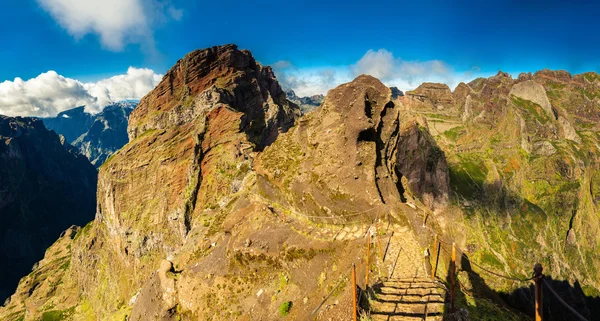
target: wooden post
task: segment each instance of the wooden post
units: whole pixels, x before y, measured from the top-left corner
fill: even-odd
[[[436,233],[434,237],[433,252],[433,257],[432,255],[433,261],[431,265],[432,266],[431,277],[433,279],[435,278],[435,274],[437,266],[437,255],[436,255],[438,248],[437,234]]]
[[[542,272],[543,268],[541,264],[537,263],[534,267],[535,294],[535,321],[543,321],[543,306],[542,282],[543,276]]]
[[[455,309],[455,286],[456,280],[455,282],[456,274],[456,245],[453,241],[452,248],[451,265],[450,269],[451,277],[451,313],[454,313]]]
[[[369,284],[369,266],[370,248],[371,240],[370,236],[371,232],[370,227],[367,232],[367,246],[366,265],[365,284],[365,288],[368,288]]]
[[[356,276],[356,271],[355,264],[353,264],[352,267],[352,278],[353,298],[353,321],[357,321],[357,295]]]
[[[376,231],[378,244],[379,254],[380,257],[383,263],[383,256],[382,252],[381,243],[380,223],[381,221],[380,216],[380,212],[378,212],[378,218]]]

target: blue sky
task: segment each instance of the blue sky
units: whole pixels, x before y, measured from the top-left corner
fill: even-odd
[[[589,1],[510,1],[470,3],[466,1],[276,1],[92,0],[0,0],[0,83],[0,113],[32,115],[52,114],[79,102],[96,106],[89,111],[97,111],[109,100],[133,98],[150,89],[167,69],[190,50],[231,42],[251,51],[260,63],[273,65],[281,82],[303,95],[322,92],[361,73],[371,73],[390,85],[397,85],[403,89],[415,88],[422,81],[446,82],[453,87],[459,81],[495,74],[499,69],[514,74],[546,68],[567,70],[573,73],[600,71],[599,5]],[[39,88],[51,83],[65,91],[55,103],[55,97],[39,97]]]

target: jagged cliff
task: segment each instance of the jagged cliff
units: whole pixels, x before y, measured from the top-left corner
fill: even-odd
[[[45,251],[56,239],[60,233],[73,224],[84,224],[93,219],[95,210],[96,171],[91,164],[61,137],[46,129],[40,120],[31,118],[11,117],[0,116],[0,239],[0,258],[3,262],[0,268],[0,297],[2,301],[13,292],[19,279],[31,271],[31,267],[43,257]]]
[[[588,295],[599,288],[596,269],[598,185],[597,81],[593,74],[574,77],[546,71],[513,79],[504,74],[459,85],[453,92],[446,85],[426,84],[404,95],[383,85],[378,79],[363,75],[330,91],[320,106],[300,118],[298,107],[287,100],[270,68],[258,64],[249,52],[230,45],[191,52],[177,63],[131,114],[128,130],[130,141],[100,168],[96,219],[81,230],[71,229],[50,249],[36,271],[23,279],[8,305],[0,309],[0,316],[34,320],[51,315],[74,320],[269,320],[280,319],[287,302],[293,302],[288,318],[305,320],[333,288],[333,299],[316,314],[319,319],[349,319],[351,299],[346,271],[356,262],[360,286],[364,287],[366,227],[382,216],[395,234],[386,234],[392,253],[410,262],[374,261],[368,267],[374,280],[392,276],[397,265],[410,277],[424,274],[422,252],[430,243],[420,215],[428,212],[427,224],[445,237],[456,241],[472,261],[512,276],[525,276],[534,262],[541,261],[554,279],[578,280]],[[457,303],[476,319],[491,315],[508,320],[523,319],[505,304],[531,306],[527,290],[480,273],[475,284],[472,271],[461,265],[460,280],[469,287]],[[571,289],[587,309],[586,299]]]

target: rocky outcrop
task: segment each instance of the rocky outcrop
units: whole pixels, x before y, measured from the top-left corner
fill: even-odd
[[[432,166],[425,168],[427,157],[431,156],[430,147],[435,146],[434,140],[420,138],[419,135],[428,135],[425,130],[401,132],[401,126],[407,121],[400,116],[400,108],[392,99],[391,90],[375,78],[363,75],[330,91],[321,107],[303,117],[297,127],[282,137],[260,155],[257,162],[258,171],[287,191],[289,201],[302,210],[316,216],[336,216],[340,217],[375,206],[387,205],[394,211],[395,205],[404,200],[405,187],[400,183],[403,176],[408,176],[415,196],[427,198],[426,204],[433,207],[446,203],[448,195],[448,175],[440,173],[445,169],[437,163],[444,162],[442,153],[437,154]],[[426,153],[420,158],[409,158],[404,155],[416,153],[422,148]],[[428,185],[433,177],[443,178],[438,184]],[[426,187],[415,188],[419,183]]]
[[[33,118],[13,118],[0,116],[0,239],[0,258],[3,262],[0,271],[3,276],[0,280],[0,300],[6,298],[15,288],[19,279],[29,272],[33,264],[42,258],[46,249],[54,242],[60,233],[73,224],[83,225],[93,219],[95,210],[96,169],[70,145],[62,143],[58,135],[46,129],[41,120]]]
[[[298,108],[287,100],[270,67],[264,67],[255,61],[249,51],[238,50],[236,45],[226,45],[192,52],[176,63],[166,74],[154,90],[143,98],[131,115],[128,130],[130,141],[149,130],[162,130],[188,123],[206,113],[206,106],[225,105],[246,115],[242,130],[246,132],[251,141],[260,149],[275,140],[279,131],[284,131],[294,124],[294,120],[299,114]]]
[[[430,100],[432,103],[437,105],[439,103],[444,104],[448,104],[453,103],[454,98],[450,89],[446,84],[436,83],[424,83],[415,89],[415,90],[407,92],[407,95],[410,95]]]
[[[397,161],[397,165],[399,173],[407,178],[409,190],[420,199],[426,206],[437,211],[444,209],[448,203],[450,183],[448,169],[444,153],[437,145],[435,141],[426,128],[415,119],[407,119],[401,122],[399,135]]]
[[[528,80],[514,85],[511,90],[509,94],[523,99],[531,101],[541,106],[546,113],[547,113],[548,117],[554,118],[555,116],[552,110],[552,107],[549,100],[545,90],[543,86],[539,84],[532,80]]]
[[[191,52],[169,70],[159,85],[144,98],[130,116],[128,131],[131,141],[109,159],[100,170],[98,186],[98,206],[94,229],[98,231],[96,240],[89,243],[90,251],[76,251],[82,282],[92,288],[98,283],[122,284],[117,274],[136,269],[137,275],[130,285],[117,287],[111,294],[111,299],[100,300],[101,311],[112,311],[120,300],[128,301],[132,295],[130,288],[141,288],[162,259],[175,256],[187,242],[197,243],[197,230],[203,228],[217,213],[215,209],[226,205],[230,196],[240,190],[249,174],[255,154],[274,141],[279,135],[293,125],[299,113],[298,107],[287,100],[270,68],[259,65],[249,52],[238,50],[236,46],[228,45]],[[109,271],[106,267],[106,261],[113,257],[120,258]],[[101,271],[89,276],[89,270]]]
[[[395,87],[390,87],[390,88],[392,95],[392,99],[395,99],[404,96],[404,94],[399,88]]]
[[[321,106],[303,117],[298,125],[291,131],[281,137],[258,157],[256,166],[258,173],[263,174],[282,189],[292,203],[301,210],[315,216],[329,216],[336,215],[342,217],[347,213],[365,210],[375,205],[384,203],[387,196],[382,194],[383,181],[392,180],[394,176],[386,154],[393,152],[390,134],[383,141],[382,136],[384,126],[387,132],[394,133],[393,125],[398,126],[398,111],[391,99],[391,91],[378,80],[369,76],[360,76],[352,82],[341,85],[329,92]],[[386,189],[385,193],[394,193],[399,200],[398,190]]]
[[[293,124],[298,112],[297,107],[287,101],[270,68],[259,65],[248,51],[241,51],[232,45],[194,51],[178,62],[165,76],[159,85],[145,97],[131,115],[128,130],[132,141],[111,159],[100,174],[98,193],[98,219],[106,225],[109,232],[119,236],[121,252],[138,259],[148,253],[159,251],[171,252],[179,247],[194,224],[197,217],[204,209],[215,206],[223,195],[230,193],[231,186],[245,175],[249,165],[236,174],[231,172],[237,165],[248,161],[253,151],[260,150]],[[147,185],[147,177],[151,177],[155,184]],[[159,198],[148,198],[148,195],[163,195]],[[123,184],[123,180],[135,183]]]
[[[64,135],[67,141],[78,149],[81,153],[87,157],[92,164],[98,168],[113,154],[128,142],[127,128],[129,115],[138,103],[132,102],[121,102],[105,107],[101,113],[93,115],[84,111],[84,107],[80,107],[59,113],[55,118],[43,118],[42,120],[47,127],[59,134]]]

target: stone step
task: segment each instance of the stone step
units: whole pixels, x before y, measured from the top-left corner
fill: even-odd
[[[371,315],[390,315],[400,316],[417,317],[434,316],[443,315],[445,307],[443,303],[419,304],[415,304],[387,303],[379,304],[371,309]]]
[[[430,321],[441,321],[445,318],[442,316],[429,316],[426,318],[422,316],[407,316],[395,315],[375,314],[371,314],[371,320],[374,321]]]
[[[377,293],[377,301],[386,302],[406,302],[413,303],[436,302],[444,302],[445,298],[445,294],[395,294],[381,293]]]
[[[438,288],[443,289],[444,287],[439,283],[433,282],[430,280],[416,281],[412,282],[404,281],[397,281],[392,279],[390,280],[383,281],[383,286],[405,287],[422,288]]]
[[[344,240],[345,236],[346,238],[347,232],[348,231],[343,230],[336,236],[337,237],[334,239],[338,240]]]
[[[445,302],[446,290],[440,282],[424,277],[411,277],[386,280],[375,289],[376,296],[371,306],[371,316],[373,321],[384,320],[388,321],[395,320],[443,320],[443,314],[446,308]]]

